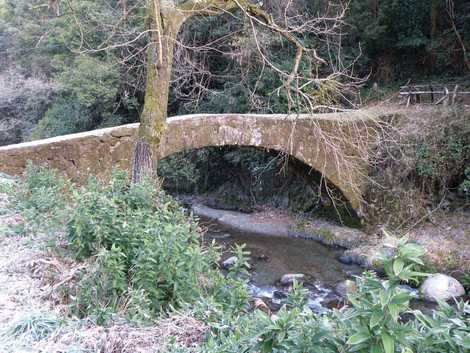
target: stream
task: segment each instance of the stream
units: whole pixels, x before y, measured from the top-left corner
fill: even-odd
[[[255,298],[260,298],[273,310],[279,310],[292,286],[280,283],[280,279],[287,274],[304,274],[304,287],[309,290],[308,306],[315,312],[323,312],[330,308],[339,304],[342,300],[341,294],[334,291],[337,284],[345,280],[361,274],[363,269],[356,265],[346,265],[339,262],[337,258],[344,249],[325,246],[315,241],[296,238],[272,237],[240,232],[224,229],[219,225],[212,223],[205,237],[206,242],[214,239],[223,249],[222,263],[233,255],[231,249],[236,245],[246,244],[245,250],[250,252],[249,261],[251,268],[251,275],[249,284],[251,295]]]

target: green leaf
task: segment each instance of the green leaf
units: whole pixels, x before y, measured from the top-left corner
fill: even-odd
[[[374,327],[378,325],[378,324],[381,320],[383,316],[383,312],[381,311],[374,311],[371,316],[369,324],[370,329],[373,329]]]
[[[372,345],[371,345],[370,349],[370,353],[382,353],[381,348],[379,344],[374,344]]]
[[[381,338],[383,346],[385,353],[394,353],[395,349],[395,343],[393,339],[390,335],[385,332],[383,332],[381,336]]]
[[[396,321],[398,318],[400,310],[399,311],[399,306],[395,304],[389,304],[388,307],[390,313],[394,320]]]
[[[391,303],[396,304],[403,304],[407,302],[411,299],[411,296],[409,295],[410,294],[406,292],[404,293],[400,293],[393,297],[391,301]]]
[[[368,332],[364,331],[360,332],[359,332],[353,335],[348,339],[347,344],[352,345],[356,345],[367,341],[370,339],[370,335]]]
[[[268,339],[263,342],[261,349],[262,353],[271,353],[273,350],[273,341],[272,339]]]
[[[388,290],[387,290],[379,293],[379,297],[382,307],[384,307],[388,304],[390,296],[390,294]]]
[[[393,264],[393,270],[394,274],[398,276],[403,269],[405,264],[403,260],[399,259],[396,259]]]

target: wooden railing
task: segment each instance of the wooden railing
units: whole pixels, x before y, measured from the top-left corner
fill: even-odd
[[[408,85],[400,87],[400,93],[401,103],[408,106],[411,104],[431,104],[440,105],[438,104],[451,105],[457,103],[459,98],[468,95],[470,98],[470,92],[461,90],[459,85],[431,85]]]

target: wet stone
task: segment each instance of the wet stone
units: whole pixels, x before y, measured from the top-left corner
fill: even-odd
[[[343,298],[347,298],[347,295],[356,291],[357,290],[355,282],[350,280],[346,280],[338,283],[335,287],[335,291],[339,296]]]
[[[334,249],[323,245],[315,241],[292,238],[270,237],[249,233],[230,232],[231,236],[226,239],[216,239],[223,247],[225,256],[221,260],[220,267],[229,268],[236,262],[230,249],[237,245],[246,244],[245,250],[250,252],[251,271],[248,278],[249,282],[248,286],[252,307],[256,298],[261,299],[273,313],[279,310],[286,302],[295,280],[308,291],[308,305],[314,312],[324,312],[329,307],[340,308],[346,300],[340,298],[334,291],[335,286],[339,281],[359,275],[363,270],[357,265],[347,266],[337,261],[337,256],[343,253],[343,249]],[[223,226],[218,230],[215,226],[211,230],[211,234],[220,235],[227,232]],[[210,241],[212,237],[205,236]]]
[[[269,257],[268,256],[264,254],[261,254],[257,256],[256,259],[262,261],[269,261]]]
[[[305,276],[306,275],[298,273],[300,274],[286,274],[282,276],[280,280],[280,284],[284,286],[292,285],[295,282],[293,281],[302,282],[305,278]]]
[[[269,315],[271,314],[271,310],[268,306],[262,299],[258,298],[257,297],[254,301],[253,306],[255,310],[259,310]]]
[[[329,309],[340,309],[347,305],[347,301],[337,296],[332,295],[331,297],[327,297],[324,301],[322,301],[321,305]]]
[[[208,236],[206,237],[217,240],[222,240],[227,239],[231,237],[231,234],[229,233],[211,233],[206,235]]]
[[[354,260],[352,256],[351,255],[343,254],[338,257],[338,261],[346,265],[350,265],[354,263]]]
[[[251,282],[248,286],[250,295],[253,297],[269,299],[271,299],[276,296],[274,294],[277,290],[277,288],[273,286],[261,286],[259,287],[252,283]]]
[[[236,256],[232,256],[222,262],[221,266],[225,269],[228,269],[234,266],[237,261],[237,257]]]
[[[287,294],[284,292],[280,290],[275,290],[273,293],[273,298],[279,300],[285,299],[287,298]]]
[[[408,285],[400,285],[399,288],[403,291],[408,293],[411,297],[415,299],[419,299],[420,297],[420,295],[419,290]]]
[[[276,312],[280,310],[283,304],[283,303],[281,300],[273,299],[266,302],[266,303],[269,307],[271,311]]]
[[[307,303],[308,309],[309,307],[312,312],[319,314],[324,313],[327,311],[327,308],[322,305],[322,302],[320,298],[309,298]]]

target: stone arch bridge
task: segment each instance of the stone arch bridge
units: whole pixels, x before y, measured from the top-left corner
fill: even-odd
[[[368,171],[367,159],[370,143],[373,142],[380,114],[371,110],[350,112],[307,115],[206,114],[173,117],[167,120],[167,129],[159,150],[154,153],[161,159],[184,150],[215,146],[233,145],[258,147],[283,152],[296,158],[322,174],[322,176],[337,187],[349,201],[354,209],[360,212],[363,192]],[[30,142],[0,147],[0,172],[12,175],[21,175],[29,161],[59,170],[75,182],[82,183],[92,174],[105,179],[114,167],[118,167],[129,170],[132,158],[133,144],[136,138],[139,124],[131,124],[121,126],[62,136]]]

